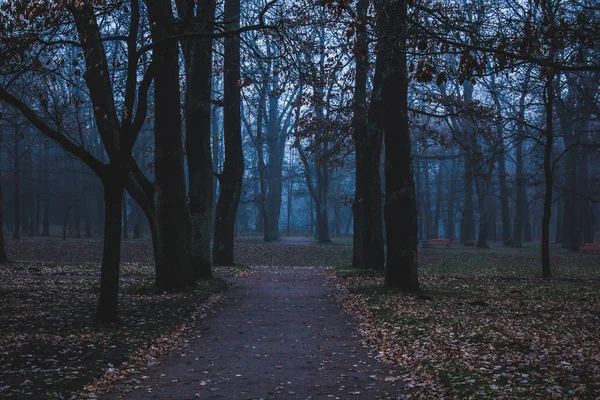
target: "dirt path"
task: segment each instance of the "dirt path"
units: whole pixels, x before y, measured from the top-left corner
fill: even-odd
[[[257,268],[257,273],[250,277],[232,279],[235,286],[226,293],[228,299],[221,304],[222,310],[202,322],[200,327],[201,337],[192,340],[183,353],[173,355],[155,367],[148,369],[140,388],[127,393],[121,388],[103,397],[107,399],[316,399],[395,399],[404,394],[400,382],[388,382],[383,378],[394,375],[394,367],[376,361],[366,348],[361,346],[359,337],[352,326],[352,321],[328,295],[332,290],[318,270],[309,268]]]

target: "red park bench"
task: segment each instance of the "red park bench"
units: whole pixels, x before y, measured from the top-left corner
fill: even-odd
[[[584,243],[582,250],[583,253],[590,252],[600,252],[600,243]]]
[[[429,247],[434,247],[438,246],[449,247],[451,240],[449,239],[429,239],[428,242]]]

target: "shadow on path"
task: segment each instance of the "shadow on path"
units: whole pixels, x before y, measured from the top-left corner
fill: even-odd
[[[159,365],[148,369],[140,387],[126,394],[125,387],[133,385],[124,381],[122,387],[102,397],[106,399],[284,399],[396,399],[404,394],[401,383],[384,381],[385,376],[394,375],[394,367],[374,360],[368,349],[361,346],[360,337],[353,328],[351,318],[343,314],[338,304],[328,296],[332,290],[319,270],[310,268],[258,268],[251,277],[232,278],[234,285],[226,294],[227,298],[219,307],[218,313],[200,322],[198,337],[191,340],[185,349],[169,357]]]

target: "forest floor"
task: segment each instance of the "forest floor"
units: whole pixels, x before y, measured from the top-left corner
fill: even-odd
[[[11,264],[0,269],[0,397],[47,399],[94,398],[109,388],[118,387],[108,398],[133,397],[183,398],[184,392],[196,398],[391,398],[407,396],[421,398],[599,398],[600,386],[600,255],[575,254],[556,248],[552,257],[555,279],[539,279],[539,254],[534,245],[516,250],[497,245],[486,251],[452,245],[450,249],[419,249],[420,275],[423,294],[405,295],[383,288],[381,278],[345,267],[351,261],[351,247],[343,240],[322,246],[304,237],[266,244],[258,238],[241,238],[236,245],[236,261],[248,267],[215,269],[219,279],[186,293],[163,293],[152,289],[151,244],[147,241],[124,241],[119,326],[94,324],[93,315],[97,299],[101,245],[99,241],[26,239],[6,242]],[[347,313],[341,314],[335,300]]]

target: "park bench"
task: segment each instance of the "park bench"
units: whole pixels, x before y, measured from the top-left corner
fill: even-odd
[[[584,243],[582,250],[583,253],[590,252],[600,252],[600,243]]]
[[[428,242],[429,247],[434,247],[438,246],[449,247],[451,240],[449,239],[429,239]]]

